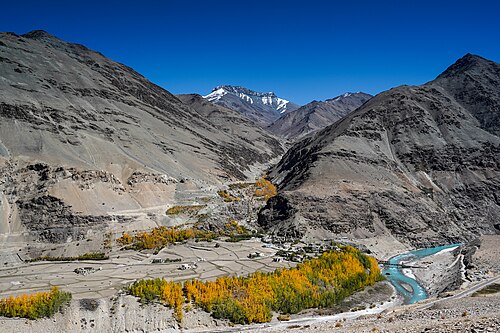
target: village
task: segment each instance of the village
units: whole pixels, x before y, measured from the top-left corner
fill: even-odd
[[[140,279],[162,277],[175,281],[183,281],[194,279],[211,280],[221,276],[233,275],[244,276],[258,271],[271,272],[278,268],[290,268],[309,258],[318,257],[322,252],[340,249],[331,242],[315,243],[288,242],[284,239],[267,237],[261,238],[253,238],[236,242],[221,240],[195,242],[191,240],[182,243],[169,245],[158,251],[145,250],[141,251],[112,249],[108,258],[101,260],[57,261],[39,261],[12,267],[3,267],[0,279],[0,297],[44,290],[53,286],[59,286],[71,292],[76,299],[113,296],[134,281]]]

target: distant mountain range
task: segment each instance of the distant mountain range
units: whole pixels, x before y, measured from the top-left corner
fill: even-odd
[[[360,92],[355,93],[346,93],[337,97],[323,101],[314,101],[303,106],[296,110],[288,112],[273,122],[267,129],[271,132],[282,137],[289,139],[299,139],[313,132],[315,132],[332,124],[356,109],[369,100],[373,96]]]
[[[279,185],[279,195],[270,200],[265,210],[261,211],[259,221],[262,227],[274,233],[293,237],[320,238],[350,237],[378,248],[393,248],[399,242],[419,247],[463,242],[482,234],[500,233],[500,64],[475,55],[467,54],[432,81],[420,86],[402,86],[380,93],[341,120],[317,133],[296,143],[270,173],[273,181]]]
[[[283,114],[300,108],[297,104],[276,96],[273,92],[256,92],[246,88],[238,86],[222,85],[213,89],[213,92],[203,97],[213,103],[239,112],[260,126],[265,127],[269,125]]]
[[[301,107],[294,103],[276,96],[273,92],[266,93],[253,91],[244,87],[238,86],[222,85],[213,89],[213,92],[203,97],[213,103],[236,111],[270,132],[281,137],[291,140],[299,139],[311,133],[319,130],[337,121],[360,106],[373,96],[362,92],[347,93],[325,101],[314,101]]]

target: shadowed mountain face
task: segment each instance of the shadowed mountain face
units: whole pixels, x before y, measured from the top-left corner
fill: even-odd
[[[246,88],[238,86],[223,85],[217,87],[208,95],[203,97],[213,103],[236,111],[242,114],[252,121],[260,126],[265,127],[269,125],[281,115],[299,108],[299,106],[289,101],[279,97],[271,92],[266,93],[262,92],[256,92]]]
[[[309,134],[324,128],[334,123],[359,107],[372,97],[371,95],[359,92],[357,93],[346,93],[335,98],[324,101],[314,101],[303,106],[296,110],[286,113],[276,120],[267,129],[271,132],[285,138],[294,140],[299,139]]]
[[[478,234],[500,232],[500,139],[498,135],[499,121],[500,65],[474,55],[465,55],[435,80],[421,86],[402,86],[379,94],[342,120],[293,146],[273,170],[270,176],[280,185],[281,195],[269,201],[267,208],[260,213],[260,225],[277,233],[316,237],[353,236],[368,243],[383,240],[399,241],[423,247],[433,244],[456,242],[471,238]]]
[[[140,211],[145,208],[182,201],[182,193],[195,193],[196,189],[232,179],[244,179],[255,174],[283,152],[279,142],[266,134],[251,141],[231,132],[241,132],[241,123],[223,123],[201,115],[169,92],[150,82],[127,66],[115,62],[81,45],[64,42],[42,31],[35,31],[22,36],[9,33],[0,33],[0,234],[21,235],[31,232],[40,238],[56,242],[83,236],[94,226],[112,222],[141,220],[141,226],[155,225],[158,221],[150,222],[150,215]],[[243,127],[256,135],[261,132],[250,123],[245,123]]]

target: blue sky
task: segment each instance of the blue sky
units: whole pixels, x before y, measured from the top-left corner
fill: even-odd
[[[154,82],[174,93],[193,93],[207,94],[215,86],[221,84],[242,85],[257,91],[272,91],[299,104],[330,98],[347,91],[363,91],[374,94],[401,84],[420,84],[431,80],[457,59],[468,52],[480,55],[495,61],[500,61],[500,5],[498,1],[416,1],[412,0],[350,1],[224,1],[89,1],[6,1],[2,5],[1,31],[12,31],[20,34],[36,29],[43,29],[65,40],[83,44],[133,68]]]

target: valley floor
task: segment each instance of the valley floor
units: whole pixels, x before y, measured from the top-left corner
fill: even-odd
[[[124,285],[138,278],[165,276],[178,281],[193,278],[209,279],[228,274],[247,274],[253,271],[272,270],[278,267],[287,267],[294,264],[287,262],[275,262],[271,259],[275,249],[264,247],[262,242],[254,240],[235,243],[219,242],[190,242],[165,249],[156,254],[143,254],[133,251],[120,251],[111,255],[111,259],[104,262],[78,262],[64,263],[38,262],[0,270],[0,283],[2,296],[47,289],[49,285],[60,285],[74,293],[74,301],[64,314],[58,314],[53,318],[34,321],[22,319],[0,319],[0,326],[4,332],[90,332],[95,331],[118,332],[237,332],[241,331],[262,332],[365,332],[497,332],[500,325],[500,296],[498,292],[490,294],[473,294],[487,284],[500,286],[499,236],[483,236],[481,245],[471,258],[472,268],[465,273],[470,281],[463,284],[462,289],[447,294],[445,299],[432,297],[446,284],[462,278],[461,257],[454,257],[451,251],[443,251],[418,263],[428,265],[428,270],[406,272],[414,275],[431,293],[431,298],[418,304],[402,306],[400,297],[395,297],[393,288],[385,281],[352,296],[336,309],[329,311],[310,310],[290,317],[290,321],[278,321],[276,315],[271,323],[260,325],[230,327],[227,322],[215,320],[208,314],[195,309],[186,312],[183,323],[179,325],[174,319],[172,311],[160,305],[141,306],[136,298],[122,294],[119,290]],[[73,272],[74,268],[91,266],[98,270],[88,275],[78,275]],[[181,262],[162,264],[152,264],[152,258],[173,259],[180,258]],[[196,263],[197,267],[185,270],[178,269],[182,263]],[[260,252],[264,256],[254,259],[247,258],[251,252]]]
[[[211,280],[223,275],[247,275],[256,271],[269,272],[281,267],[290,267],[293,263],[285,261],[277,262],[273,261],[273,256],[276,250],[263,247],[264,243],[257,240],[249,240],[240,242],[228,242],[218,241],[197,243],[193,241],[164,248],[157,254],[147,254],[131,250],[112,252],[109,260],[97,261],[49,262],[22,263],[13,267],[0,268],[0,298],[23,293],[31,293],[48,289],[52,286],[58,286],[63,290],[71,292],[75,299],[108,297],[116,294],[125,286],[138,279],[162,277],[176,281],[185,281],[191,279]],[[87,268],[93,272],[86,275],[76,274],[75,269]],[[153,259],[167,259],[179,261],[167,263],[153,263]],[[247,256],[258,251],[261,256],[251,259]],[[188,269],[180,270],[181,265],[189,265]]]

